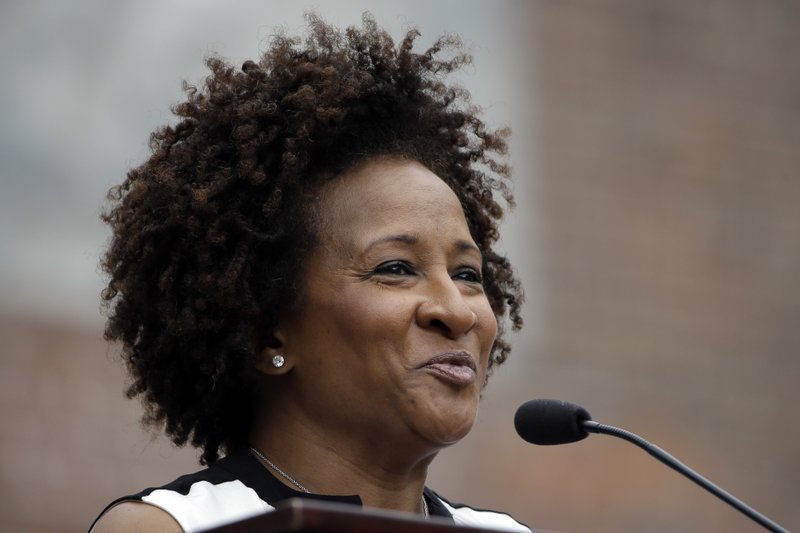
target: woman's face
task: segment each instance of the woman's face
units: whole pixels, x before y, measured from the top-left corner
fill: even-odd
[[[482,255],[470,235],[460,203],[451,189],[423,165],[409,161],[377,159],[345,174],[322,188],[319,244],[305,264],[301,309],[282,321],[278,331],[290,370],[286,377],[291,388],[291,403],[325,435],[370,435],[376,443],[412,443],[437,448],[464,438],[473,423],[498,325],[481,284]]]

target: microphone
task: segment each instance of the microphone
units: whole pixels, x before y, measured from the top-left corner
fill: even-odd
[[[515,415],[514,423],[518,435],[528,442],[539,445],[554,445],[570,443],[581,440],[589,435],[583,427],[582,422],[591,420],[590,414],[582,407],[560,400],[530,400],[519,407]]]
[[[528,442],[540,445],[556,445],[579,441],[587,437],[589,433],[597,433],[609,435],[624,439],[638,446],[663,463],[677,471],[741,512],[768,530],[778,533],[790,532],[699,474],[660,448],[633,433],[626,430],[592,421],[590,414],[582,407],[560,400],[538,399],[528,401],[521,405],[516,412],[514,419],[514,425],[519,436]]]

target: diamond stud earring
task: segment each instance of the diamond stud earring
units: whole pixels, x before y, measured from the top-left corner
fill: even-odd
[[[283,356],[281,355],[276,355],[271,359],[272,365],[276,368],[280,368],[285,364],[285,360]]]

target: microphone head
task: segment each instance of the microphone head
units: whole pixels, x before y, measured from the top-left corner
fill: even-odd
[[[588,432],[584,429],[582,423],[591,419],[590,414],[583,408],[565,401],[548,399],[537,399],[528,401],[521,405],[516,412],[514,422],[517,433],[528,442],[540,445],[553,445],[569,443],[581,440],[588,436]]]

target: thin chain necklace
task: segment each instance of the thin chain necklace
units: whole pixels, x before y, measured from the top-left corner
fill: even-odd
[[[289,482],[296,487],[301,491],[305,493],[310,493],[310,491],[305,487],[284,471],[276,465],[261,452],[257,449],[251,446],[250,449],[257,457],[268,465],[276,472]]]
[[[252,453],[256,455],[259,459],[282,477],[300,490],[301,492],[310,494],[310,491],[291,476],[280,468],[268,458],[259,450],[251,446],[250,449]],[[423,514],[426,519],[430,517],[428,505],[423,493],[421,499]]]

